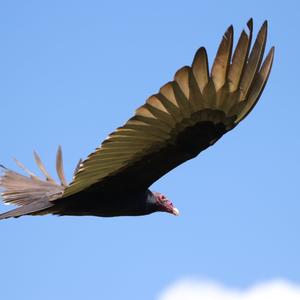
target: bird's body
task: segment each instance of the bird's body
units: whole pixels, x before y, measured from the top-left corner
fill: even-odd
[[[212,145],[226,133],[234,128],[250,112],[257,102],[265,86],[271,69],[274,52],[273,47],[262,64],[266,40],[267,22],[263,25],[250,52],[252,33],[252,19],[248,23],[250,34],[242,33],[232,56],[233,28],[229,27],[222,40],[210,73],[205,48],[200,48],[197,52],[191,67],[184,67],[177,71],[173,80],[162,87],[158,93],[148,98],[145,104],[137,109],[134,116],[114,132],[85,160],[80,162],[74,173],[73,181],[68,185],[63,173],[61,148],[58,150],[56,167],[61,183],[56,183],[47,172],[38,155],[35,153],[36,162],[46,177],[46,181],[39,178],[24,167],[21,163],[16,162],[29,174],[29,178],[3,167],[4,174],[0,178],[0,186],[5,190],[2,194],[3,202],[18,205],[18,208],[0,215],[0,219],[30,215],[56,214],[61,215],[91,215],[104,217],[145,215],[158,211],[164,211],[177,215],[178,211],[166,197],[159,193],[152,192],[148,189],[154,182],[179,165],[195,157],[202,151]]]
[[[57,204],[52,212],[54,214],[62,215],[91,216],[105,217],[126,216],[134,216],[150,214],[156,211],[156,204],[154,195],[150,190],[138,192],[136,191],[120,191],[116,190],[108,192],[82,192],[75,196],[71,196],[68,198],[59,200]],[[81,200],[85,199],[85,201]]]

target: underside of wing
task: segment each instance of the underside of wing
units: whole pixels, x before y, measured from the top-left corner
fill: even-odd
[[[158,93],[148,98],[145,104],[136,110],[135,114],[126,124],[110,134],[106,140],[85,160],[81,163],[71,184],[64,189],[63,197],[67,197],[90,188],[96,188],[110,182],[119,185],[139,185],[144,188],[148,187],[163,175],[185,161],[194,157],[209,146],[216,142],[223,134],[232,129],[251,111],[257,102],[265,86],[271,69],[274,52],[273,47],[262,64],[266,41],[267,31],[267,22],[262,26],[251,50],[252,28],[252,19],[248,23],[249,35],[244,30],[240,36],[233,54],[233,27],[229,27],[222,40],[210,72],[205,49],[201,47],[197,52],[191,66],[186,66],[177,71],[173,80],[162,87]]]

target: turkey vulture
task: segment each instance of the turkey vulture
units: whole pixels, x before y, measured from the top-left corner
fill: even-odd
[[[200,48],[196,53],[191,66],[184,66],[176,72],[174,79],[163,86],[158,93],[149,97],[144,105],[137,109],[134,116],[105,139],[100,146],[76,167],[72,181],[69,185],[64,176],[61,147],[57,152],[56,167],[60,183],[56,183],[46,170],[39,156],[34,152],[36,163],[47,179],[43,180],[28,170],[20,162],[15,161],[29,176],[25,176],[1,166],[2,174],[0,178],[0,185],[2,189],[2,198],[5,203],[19,206],[0,215],[0,219],[30,215],[54,214],[59,215],[89,215],[106,217],[147,215],[161,210],[178,216],[178,211],[164,195],[149,190],[150,186],[161,177],[182,163],[195,157],[202,151],[212,145],[248,115],[257,102],[264,88],[271,70],[274,53],[273,46],[262,63],[267,35],[267,21],[264,22],[250,52],[253,27],[252,18],[247,23],[249,35],[243,30],[232,55],[233,39],[233,26],[228,28],[222,39],[210,72],[205,48]]]

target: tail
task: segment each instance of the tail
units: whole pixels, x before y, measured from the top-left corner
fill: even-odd
[[[28,215],[41,215],[51,212],[46,210],[54,206],[53,204],[45,199],[41,199],[36,201],[29,204],[24,205],[20,207],[4,213],[0,214],[0,220],[6,219],[12,217],[17,218],[21,216]]]
[[[13,217],[17,218],[24,215],[41,215],[53,212],[54,203],[51,201],[60,198],[67,184],[64,174],[63,168],[63,164],[61,147],[59,147],[57,152],[56,161],[56,167],[58,176],[60,180],[60,184],[56,183],[46,170],[40,158],[36,152],[34,152],[35,160],[39,168],[45,176],[46,180],[41,179],[26,168],[23,164],[16,160],[17,165],[23,169],[29,176],[25,176],[8,169],[1,165],[3,173],[0,177],[0,187],[3,191],[1,194],[3,202],[7,204],[13,204],[19,206],[19,207],[10,211],[0,214],[0,220]]]

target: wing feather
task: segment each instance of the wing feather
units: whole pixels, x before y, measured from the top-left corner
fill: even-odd
[[[66,187],[68,184],[64,174],[63,163],[62,151],[61,146],[59,146],[57,151],[56,162],[56,168],[58,176],[60,180],[62,186]]]
[[[248,100],[242,111],[240,112],[239,116],[235,122],[239,122],[245,118],[251,111],[259,99],[262,92],[270,74],[272,66],[274,55],[275,48],[273,47],[272,47],[267,56],[260,71],[257,73],[255,77],[249,92],[248,99]]]
[[[115,131],[91,154],[80,165],[71,184],[65,189],[63,197],[67,197],[90,188],[101,188],[110,184],[112,188],[123,185],[148,187],[163,175],[181,163],[196,156],[203,150],[213,144],[225,133],[237,125],[253,108],[261,95],[270,73],[274,54],[274,48],[269,52],[261,68],[267,33],[267,23],[265,22],[259,32],[251,52],[249,56],[252,34],[252,18],[248,23],[249,35],[243,30],[232,57],[233,31],[232,26],[228,28],[222,40],[213,63],[210,76],[206,51],[203,47],[198,50],[190,67],[184,67],[177,71],[173,80],[162,87],[158,93],[148,98],[145,104],[136,110],[135,116],[130,119],[126,124]]]
[[[230,26],[224,35],[224,36],[218,50],[213,66],[212,65],[211,76],[212,80],[213,80],[216,91],[223,87],[227,79],[228,67],[230,62],[232,49],[233,37],[233,28],[234,27]]]
[[[209,80],[209,71],[208,60],[206,50],[203,46],[196,52],[192,65],[192,70],[200,90],[202,93]]]
[[[232,58],[232,63],[229,70],[228,79],[229,86],[230,92],[233,92],[237,90],[239,86],[242,73],[248,56],[252,38],[253,30],[253,22],[251,18],[247,24],[250,32],[248,36],[244,30],[243,30],[241,34]]]
[[[41,171],[43,173],[46,178],[46,180],[50,182],[51,183],[55,184],[55,181],[54,180],[49,174],[41,160],[40,156],[34,151],[34,156],[36,163]]]
[[[259,32],[250,55],[247,63],[244,69],[240,85],[240,89],[242,92],[240,101],[243,101],[246,97],[250,88],[252,82],[256,73],[259,68],[262,61],[263,56],[265,48],[267,35],[267,22],[265,21]]]

